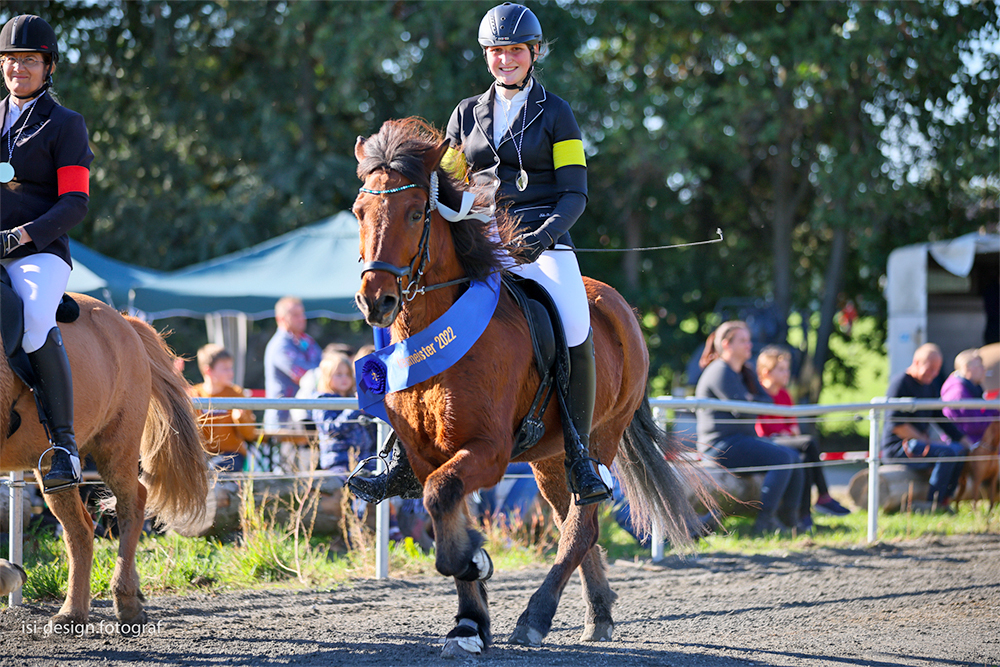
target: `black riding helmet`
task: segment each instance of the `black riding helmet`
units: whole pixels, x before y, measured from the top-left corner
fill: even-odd
[[[542,41],[543,35],[540,22],[531,10],[522,5],[506,2],[489,10],[480,23],[478,40],[484,51],[491,47],[525,43],[533,47]],[[505,88],[523,90],[531,78],[535,56],[534,49],[531,47],[532,66],[520,85],[497,84]]]
[[[51,73],[53,64],[57,62],[59,57],[58,46],[55,33],[51,26],[43,19],[34,15],[18,15],[9,20],[0,31],[0,54],[19,52],[37,52],[47,55],[45,82],[38,90],[27,96],[16,96],[20,99],[30,99],[36,97],[52,85]]]

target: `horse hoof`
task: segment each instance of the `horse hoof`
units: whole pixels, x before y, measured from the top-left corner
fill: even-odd
[[[441,654],[443,658],[452,659],[463,659],[480,655],[483,650],[482,642],[478,637],[472,637],[450,638],[446,640]]]
[[[536,647],[540,647],[544,637],[540,632],[530,627],[524,626],[517,626],[510,639],[511,643],[527,646]]]
[[[605,622],[593,624],[586,624],[584,630],[581,640],[585,642],[599,641],[609,641],[612,639],[614,624]]]
[[[135,616],[131,620],[127,620],[119,618],[119,626],[118,624],[119,633],[124,636],[137,636],[141,634],[143,628],[148,622],[148,615],[144,610],[140,610],[139,614]]]
[[[66,614],[60,613],[50,618],[50,624],[54,634],[68,635],[73,634],[82,634],[86,626],[87,618],[73,614]]]

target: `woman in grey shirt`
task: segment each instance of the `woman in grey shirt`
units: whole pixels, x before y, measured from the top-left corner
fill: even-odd
[[[772,403],[772,399],[760,385],[755,372],[747,363],[752,355],[751,336],[746,324],[740,321],[728,321],[719,326],[708,338],[700,363],[704,370],[697,384],[695,397],[725,400]],[[798,452],[756,436],[753,417],[720,410],[698,409],[697,416],[699,450],[726,468],[788,465],[799,462]],[[780,468],[766,472],[761,490],[761,505],[753,529],[755,534],[766,534],[799,526],[799,501],[802,494],[804,477],[801,469]]]

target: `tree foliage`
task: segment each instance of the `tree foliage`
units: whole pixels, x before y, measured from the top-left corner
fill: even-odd
[[[727,297],[770,298],[779,312],[820,312],[820,345],[810,353],[821,367],[841,292],[881,314],[879,285],[888,252],[900,244],[959,234],[996,220],[998,181],[998,13],[990,2],[578,2],[549,0],[532,4],[544,27],[551,53],[539,66],[540,78],[549,89],[571,102],[587,141],[591,202],[573,237],[581,248],[630,248],[703,240],[724,229],[725,243],[682,250],[580,255],[584,271],[617,286],[642,313],[656,370],[668,383],[713,324],[715,304]],[[146,266],[169,270],[251,245],[349,207],[357,191],[352,145],[389,118],[418,115],[443,128],[457,100],[481,92],[490,83],[475,38],[480,18],[494,2],[311,2],[7,1],[0,20],[16,13],[38,13],[54,24],[65,56],[54,79],[63,102],[86,116],[95,153],[90,216],[73,234],[100,252]]]

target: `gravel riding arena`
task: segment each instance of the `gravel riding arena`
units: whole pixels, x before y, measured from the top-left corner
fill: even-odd
[[[609,580],[618,594],[613,641],[581,644],[583,611],[578,574],[568,584],[551,631],[540,649],[508,644],[506,638],[548,568],[496,572],[489,585],[496,643],[481,656],[464,661],[486,665],[571,666],[596,665],[618,667],[653,665],[720,667],[752,665],[1000,665],[1000,534],[939,537],[846,549],[817,548],[799,553],[779,552],[755,556],[721,553],[669,557],[657,564],[615,561],[609,568]],[[110,601],[94,600],[89,627],[79,636],[54,635],[44,627],[57,604],[30,604],[0,612],[0,665],[69,665],[80,667],[190,665],[371,665],[375,666],[455,664],[440,657],[440,638],[453,626],[457,600],[453,582],[441,576],[410,579],[361,580],[329,590],[272,589],[152,598],[146,602],[151,622],[134,638],[116,634]]]

